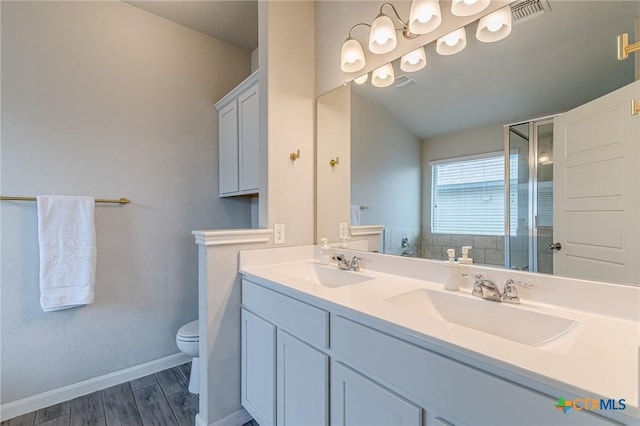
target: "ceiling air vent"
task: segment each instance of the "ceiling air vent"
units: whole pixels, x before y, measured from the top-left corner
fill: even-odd
[[[416,83],[416,80],[406,75],[400,75],[395,78],[394,84],[393,82],[392,87],[395,88],[399,88],[406,87],[412,85]]]
[[[528,20],[536,18],[546,13],[551,11],[550,5],[548,0],[521,0],[510,5],[512,13],[513,23],[514,26],[524,22]]]

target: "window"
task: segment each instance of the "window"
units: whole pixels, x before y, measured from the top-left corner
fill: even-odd
[[[432,216],[431,225],[432,233],[487,235],[493,236],[504,235],[505,188],[504,179],[505,168],[503,152],[499,152],[479,156],[467,157],[431,162],[432,170]]]

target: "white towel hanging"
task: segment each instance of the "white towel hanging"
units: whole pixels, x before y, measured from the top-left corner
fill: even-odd
[[[40,275],[41,307],[45,312],[66,309],[94,302],[95,271],[96,267],[95,210],[95,198],[85,196],[38,196],[37,200],[40,265]]]

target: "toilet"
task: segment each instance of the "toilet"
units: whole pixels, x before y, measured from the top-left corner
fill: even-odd
[[[182,326],[178,331],[176,337],[176,342],[179,349],[184,353],[192,357],[193,357],[189,382],[188,391],[194,394],[199,394],[199,321],[195,320]]]

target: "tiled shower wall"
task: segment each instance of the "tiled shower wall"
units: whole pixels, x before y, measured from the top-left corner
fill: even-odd
[[[504,266],[504,259],[505,253],[503,236],[460,235],[456,234],[432,234],[429,227],[423,228],[419,254],[422,258],[447,260],[447,250],[451,248],[455,249],[456,253],[456,258],[461,256],[461,246],[472,246],[468,256],[474,259],[474,263]]]

